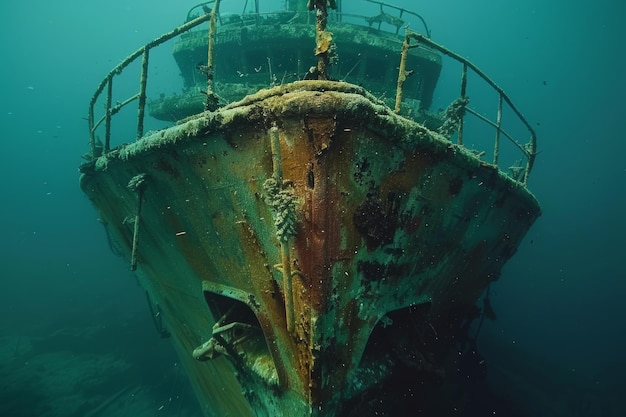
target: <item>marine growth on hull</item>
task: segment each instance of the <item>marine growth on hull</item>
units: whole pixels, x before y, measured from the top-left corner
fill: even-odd
[[[261,12],[259,1],[208,1],[191,9],[184,24],[140,48],[112,70],[99,85],[89,107],[90,150],[81,166],[81,187],[98,211],[112,245],[129,263],[147,292],[159,334],[171,337],[207,416],[318,416],[401,415],[402,406],[436,411],[437,388],[452,381],[446,374],[451,350],[474,352],[469,326],[475,318],[493,317],[487,296],[480,309],[474,304],[510,258],[541,210],[526,186],[536,153],[535,132],[505,93],[473,63],[433,41],[424,19],[413,11],[373,1],[380,13],[366,16],[346,10],[339,0],[287,1],[284,10]],[[153,85],[152,50],[171,40],[182,83],[182,92],[158,94],[167,85]],[[446,81],[445,90],[458,92],[442,110],[431,110],[443,64],[457,65],[459,78]],[[139,67],[138,93],[119,98],[114,80]],[[495,97],[493,118],[471,105],[473,91]],[[166,128],[145,132],[146,114],[169,124]],[[136,123],[131,130],[121,114],[136,105]],[[409,22],[421,32],[406,29]],[[95,114],[104,105],[104,115]]]

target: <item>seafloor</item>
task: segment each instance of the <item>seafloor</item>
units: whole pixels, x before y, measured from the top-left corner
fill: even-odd
[[[200,408],[169,340],[160,339],[147,313],[126,317],[102,311],[63,322],[63,327],[37,323],[6,331],[0,338],[0,392],[4,393],[0,406],[0,417],[145,417],[149,416],[178,417],[201,417]],[[471,405],[464,410],[459,409],[451,415],[467,417],[494,415],[509,417],[619,417],[623,409],[618,397],[606,396],[604,387],[585,375],[572,375],[573,370],[559,370],[537,358],[531,358],[518,351],[506,349],[495,341],[483,337],[483,344],[492,348],[485,369],[464,370],[455,375],[453,369],[449,376],[456,381],[454,390],[443,394],[453,400],[448,405],[459,402]],[[430,413],[432,407],[405,411],[404,415],[449,415]],[[480,381],[474,379],[486,369],[488,378]]]
[[[56,329],[48,324],[44,326],[37,323],[9,331],[0,336],[0,390],[2,397],[0,404],[0,417],[129,417],[158,416],[201,417],[201,413],[187,378],[179,365],[170,341],[160,339],[146,311],[145,316],[125,318],[87,316],[79,318]]]

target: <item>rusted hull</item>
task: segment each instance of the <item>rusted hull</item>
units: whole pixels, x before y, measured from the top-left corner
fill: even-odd
[[[358,87],[343,83],[303,81],[274,88],[119,149],[82,168],[81,186],[98,210],[110,236],[130,259],[135,236],[138,276],[161,311],[207,416],[348,416],[358,410],[361,399],[382,396],[380,385],[407,371],[419,379],[435,371],[483,288],[498,275],[541,210],[526,188],[468,152],[415,123],[395,115]],[[141,194],[126,184],[139,174],[146,174]],[[130,219],[138,217],[138,237]]]

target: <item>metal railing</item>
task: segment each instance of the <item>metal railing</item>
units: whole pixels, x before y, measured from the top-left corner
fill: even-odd
[[[150,50],[177,36],[194,28],[219,14],[218,9],[219,0],[215,0],[203,4],[212,4],[215,13],[208,13],[195,18],[155,39],[137,50],[121,62],[108,73],[98,86],[90,102],[88,118],[92,159],[98,158],[100,152],[107,154],[110,150],[112,116],[134,100],[138,100],[138,109],[136,139],[140,139],[144,133],[144,123],[149,56]],[[405,69],[409,49],[424,45],[462,63],[462,74],[459,100],[466,99],[467,79],[468,68],[485,81],[498,95],[498,108],[495,121],[491,120],[465,105],[467,101],[461,105],[457,141],[458,145],[463,145],[464,118],[466,113],[472,114],[495,129],[496,133],[494,144],[493,165],[498,166],[501,136],[506,137],[520,150],[526,159],[526,167],[519,167],[519,176],[514,172],[513,177],[522,183],[526,183],[536,155],[536,136],[533,129],[505,92],[470,61],[434,42],[426,36],[407,29],[402,47],[400,69],[397,84],[395,111],[399,112],[402,99],[402,88],[409,72]],[[138,92],[113,106],[112,100],[113,84],[114,77],[121,74],[123,70],[141,56],[142,57]],[[502,111],[505,102],[528,130],[531,139],[525,144],[521,144],[502,127]],[[105,114],[96,121],[94,115],[94,107],[106,87]],[[211,53],[209,52],[209,64],[205,69],[207,77],[207,106],[212,96],[212,74]],[[95,131],[103,122],[105,126],[105,137],[101,152],[98,147]],[[410,45],[411,39],[416,40],[418,44]],[[215,20],[209,30],[215,29]],[[205,13],[209,11],[208,7],[203,9]],[[379,4],[383,7],[383,3],[372,1]],[[238,24],[245,24],[243,19]],[[366,21],[367,17],[359,16]],[[425,26],[427,34],[429,29]],[[211,40],[209,32],[209,45]]]
[[[385,23],[396,27],[395,35],[399,33],[401,27],[405,27],[406,23],[403,18],[405,13],[413,16],[420,20],[424,28],[426,36],[430,38],[431,34],[426,22],[422,16],[410,10],[388,4],[375,0],[365,0],[368,2],[378,4],[380,9],[379,15],[369,18],[365,18],[365,19],[371,27],[374,23],[377,23],[377,29],[381,31],[381,24]],[[398,16],[394,16],[386,13],[386,9],[391,9],[398,12]]]
[[[98,86],[90,101],[88,118],[92,159],[98,157],[98,152],[95,131],[104,121],[105,125],[105,139],[102,152],[106,154],[110,149],[111,123],[112,116],[119,112],[122,108],[138,99],[137,134],[137,140],[143,136],[147,85],[149,56],[150,50],[179,35],[211,19],[211,14],[206,14],[192,20],[157,38],[135,51],[121,62],[108,73]],[[121,74],[123,70],[141,56],[142,57],[139,81],[139,91],[133,95],[113,106],[112,101],[114,77]],[[94,116],[94,107],[106,87],[106,94],[105,111],[103,116],[96,120]]]
[[[457,144],[463,146],[464,115],[466,111],[496,129],[493,156],[493,165],[498,166],[500,147],[500,139],[502,135],[509,139],[513,145],[519,149],[526,159],[526,166],[522,168],[523,172],[521,178],[517,178],[514,171],[513,178],[525,184],[532,169],[536,155],[536,135],[534,130],[523,115],[512,102],[508,95],[492,80],[481,70],[471,62],[425,36],[407,29],[402,47],[396,97],[395,112],[399,113],[402,100],[402,87],[409,73],[406,69],[408,50],[423,45],[438,51],[462,64],[462,71],[459,102],[461,107],[460,112],[461,116],[458,121],[458,127]],[[467,72],[468,68],[485,81],[498,95],[498,104],[495,122],[466,106],[469,100],[466,94],[467,88]],[[530,136],[529,141],[525,144],[521,144],[510,134],[502,128],[502,117],[503,103],[506,103],[528,131]],[[414,45],[409,44],[411,39],[415,39],[418,43]]]
[[[138,99],[138,109],[136,139],[143,137],[150,50],[181,34],[190,30],[205,22],[210,21],[214,10],[218,20],[222,22],[219,9],[219,0],[211,0],[192,7],[187,14],[187,21],[182,25],[148,43],[131,54],[111,70],[100,83],[90,101],[88,113],[88,119],[91,153],[91,159],[97,158],[100,154],[109,152],[111,148],[111,127],[112,117],[129,104]],[[426,23],[421,16],[408,10],[372,0],[365,0],[380,5],[380,15],[372,17],[342,13],[338,10],[333,13],[334,21],[341,21],[343,16],[363,19],[363,26],[377,24],[380,31],[382,22],[395,26],[398,31],[400,22],[404,24],[402,17],[405,13],[415,16],[422,21],[427,34],[429,33]],[[139,91],[124,100],[113,103],[113,82],[115,77],[121,74],[123,70],[140,57],[142,57],[139,78]],[[269,17],[273,15],[279,15],[285,12],[268,12],[260,13],[257,0],[253,5],[255,11],[246,11],[249,4],[244,2],[241,19],[229,22],[224,25],[240,25],[244,26],[261,24],[261,16]],[[207,66],[198,69],[207,75],[207,106],[211,101],[216,102],[212,89],[212,79],[213,71],[211,59],[213,55],[209,52],[209,61]],[[94,107],[106,89],[104,114],[96,120],[94,113]],[[105,127],[104,140],[102,144],[96,138],[96,131],[103,122]],[[384,11],[388,8],[395,10],[400,16],[392,16]],[[388,17],[394,21],[380,20],[381,16]],[[209,45],[212,40],[209,33]],[[197,17],[193,17],[197,13],[201,14]]]

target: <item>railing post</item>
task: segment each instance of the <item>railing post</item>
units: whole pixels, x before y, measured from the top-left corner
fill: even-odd
[[[219,12],[219,0],[216,0],[211,11],[210,24],[208,36],[208,50],[206,74],[207,78],[207,88],[206,95],[205,110],[209,111],[213,111],[218,108],[219,99],[213,90],[214,68],[214,52],[215,34],[217,25],[217,21],[216,17]]]
[[[461,85],[460,98],[466,98],[467,78],[467,65],[463,62],[462,73]],[[458,131],[457,144],[461,146],[463,145],[464,118],[465,111],[460,119],[459,124]]]
[[[406,80],[407,76],[406,71],[406,64],[409,48],[410,50],[410,35],[407,29],[402,46],[401,53],[401,57],[397,82],[396,100],[395,101],[394,112],[399,114],[403,95],[403,85]]]
[[[111,110],[112,98],[112,86],[113,74],[110,74],[108,78],[107,85],[106,111],[105,128],[105,141],[103,153],[105,154],[109,152],[110,148],[111,126],[112,108]]]
[[[139,97],[138,110],[137,133],[137,141],[143,136],[144,126],[144,121],[146,98],[146,92],[148,72],[149,54],[149,49],[146,45],[143,52],[141,69]]]
[[[110,152],[111,123],[113,116],[122,108],[133,100],[139,98],[140,100],[139,106],[138,137],[143,136],[143,120],[145,117],[145,94],[146,90],[145,85],[147,81],[148,50],[154,47],[158,46],[180,34],[189,30],[210,19],[210,15],[203,15],[188,22],[163,35],[142,47],[138,49],[111,70],[101,81],[91,99],[88,112],[89,134],[91,149],[92,159],[94,159],[102,153]],[[132,97],[112,107],[112,82],[115,75],[121,74],[124,69],[137,58],[143,54],[142,73],[142,77],[143,81],[140,78],[140,89],[143,89],[143,94],[141,91]],[[96,103],[106,87],[107,89],[107,94],[105,106],[105,114],[96,121],[94,115],[94,110]],[[105,122],[105,142],[102,151],[99,148],[100,145],[96,138],[96,131],[102,122]],[[142,81],[144,83],[143,88],[141,85]],[[140,99],[143,95],[143,101]]]
[[[89,108],[88,119],[88,123],[90,139],[91,155],[91,159],[95,159],[97,155],[96,150],[95,132],[94,111],[94,104],[95,103],[91,102]]]
[[[536,155],[536,137],[534,131],[531,131],[531,137],[529,142],[524,148],[527,155],[527,165],[524,174],[523,180],[521,181],[526,185],[528,177],[533,166]]]
[[[502,111],[502,107],[503,99],[502,94],[499,94],[498,106],[496,122],[496,133],[494,146],[493,165],[496,166],[498,165],[499,151],[499,147],[501,127]]]

